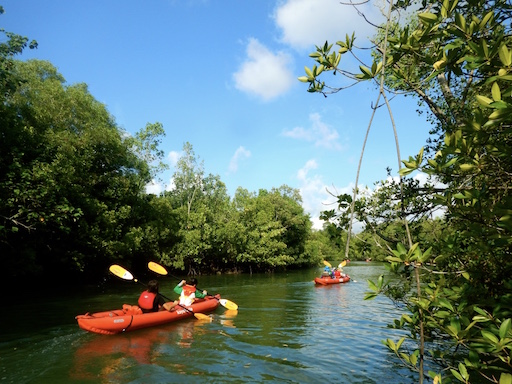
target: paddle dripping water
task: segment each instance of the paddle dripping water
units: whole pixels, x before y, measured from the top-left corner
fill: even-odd
[[[212,323],[192,318],[168,325],[111,336],[93,335],[79,329],[74,318],[76,314],[118,307],[125,303],[135,304],[141,287],[112,277],[110,285],[103,287],[103,291],[93,289],[71,292],[65,297],[31,297],[31,306],[13,304],[10,313],[17,314],[8,320],[4,317],[0,333],[0,377],[4,383],[99,383],[151,382],[157,383],[191,382],[195,383],[226,382],[278,383],[289,382],[406,383],[417,382],[416,376],[399,367],[395,358],[385,350],[380,340],[399,336],[385,326],[400,314],[386,298],[380,297],[373,301],[363,301],[367,278],[374,279],[386,272],[382,265],[352,262],[344,270],[359,282],[317,287],[311,280],[321,272],[321,268],[282,274],[201,276],[200,285],[212,292],[218,292],[236,302],[240,308],[236,312],[219,306],[213,314]],[[160,278],[162,292],[173,298],[172,288],[177,281]],[[131,271],[140,275],[145,271]]]

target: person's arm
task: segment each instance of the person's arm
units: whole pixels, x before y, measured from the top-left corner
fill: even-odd
[[[182,286],[187,282],[184,280],[183,280],[174,288],[174,292],[178,294],[179,295],[180,295],[183,289],[182,290]]]
[[[207,291],[202,291],[202,292],[198,290],[196,290],[195,293],[195,297],[198,298],[203,298],[207,296]]]

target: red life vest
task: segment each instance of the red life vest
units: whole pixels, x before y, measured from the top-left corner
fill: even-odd
[[[185,285],[183,287],[183,291],[185,296],[190,296],[191,294],[196,292],[196,288],[195,286]]]
[[[157,296],[155,293],[147,292],[149,291],[145,291],[143,292],[142,292],[138,300],[138,303],[139,307],[145,310],[153,310],[155,306],[155,300]]]

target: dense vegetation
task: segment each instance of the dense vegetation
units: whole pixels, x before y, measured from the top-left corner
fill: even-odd
[[[312,233],[309,215],[304,212],[298,191],[286,186],[253,192],[239,188],[231,198],[219,176],[204,173],[203,166],[190,143],[184,143],[182,156],[173,175],[173,188],[158,196],[145,193],[145,187],[164,167],[159,143],[165,132],[161,123],[149,123],[133,136],[122,131],[104,106],[90,94],[86,84],[68,85],[51,63],[37,60],[23,61],[14,58],[28,46],[28,39],[12,33],[2,31],[6,39],[0,46],[0,110],[0,263],[4,283],[24,277],[27,283],[39,277],[49,280],[56,276],[78,280],[103,278],[110,264],[119,263],[129,268],[143,265],[151,259],[185,273],[194,274],[224,272],[254,272],[319,265],[322,259],[340,252],[327,237]]]
[[[401,0],[388,3],[387,22],[375,35],[372,59],[355,74],[340,66],[342,54],[358,56],[359,52],[352,36],[337,42],[337,49],[327,42],[310,55],[317,63],[299,79],[309,85],[308,91],[327,94],[341,91],[345,87],[321,81],[322,73],[334,72],[357,82],[373,82],[378,89],[376,106],[386,106],[392,118],[391,95],[400,93],[416,97],[421,110],[432,124],[431,141],[418,154],[402,160],[398,178],[383,185],[372,195],[357,193],[339,196],[340,210],[325,213],[331,221],[342,226],[356,218],[368,224],[359,246],[362,252],[368,252],[371,243],[382,245],[381,258],[387,247],[389,268],[403,278],[398,285],[382,280],[370,283],[369,299],[382,292],[409,309],[391,326],[408,330],[411,336],[397,341],[387,339],[384,343],[406,365],[418,372],[418,383],[429,377],[435,382],[477,382],[512,383],[512,235],[512,86],[512,7],[509,1],[466,0],[420,1]],[[427,183],[421,184],[409,178],[416,170],[431,176]],[[399,14],[415,14],[406,23],[396,18]],[[435,210],[445,213],[445,220],[433,220]]]
[[[327,84],[319,78],[326,72],[336,72],[358,82],[373,81],[379,90],[375,106],[385,105],[392,112],[389,95],[400,92],[418,98],[419,106],[432,124],[431,140],[418,154],[403,160],[397,177],[379,185],[371,194],[360,191],[338,197],[339,210],[324,212],[325,230],[312,232],[309,217],[303,212],[299,192],[287,186],[254,192],[239,188],[231,198],[219,176],[206,174],[190,143],[183,143],[183,154],[173,176],[173,189],[158,196],[145,193],[145,187],[163,168],[159,142],[165,132],[161,123],[149,123],[132,137],[120,129],[105,107],[90,94],[85,84],[68,85],[51,63],[34,60],[25,62],[14,59],[24,49],[37,44],[15,34],[0,30],[7,39],[0,44],[0,264],[6,280],[12,279],[57,276],[84,278],[103,276],[108,265],[118,263],[130,267],[154,260],[185,273],[252,272],[318,265],[322,259],[339,260],[343,257],[388,260],[390,269],[400,277],[399,284],[384,281],[370,282],[369,298],[382,292],[409,310],[391,326],[408,330],[411,336],[398,341],[386,340],[384,344],[412,369],[418,371],[419,383],[430,376],[435,382],[486,382],[512,383],[512,257],[512,200],[510,189],[512,182],[512,63],[511,6],[508,1],[467,0],[423,1],[407,24],[393,17],[413,5],[411,0],[391,1],[387,24],[376,33],[372,60],[355,75],[340,67],[341,55],[358,55],[354,35],[338,42],[336,51],[327,42],[310,55],[317,63],[300,79],[308,84],[310,92],[335,93],[346,87]],[[365,231],[352,236],[354,218],[366,224]],[[425,184],[410,178],[418,170],[431,177]]]

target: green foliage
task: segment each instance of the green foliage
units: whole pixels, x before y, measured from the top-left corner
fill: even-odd
[[[305,265],[316,265],[321,258],[308,252],[318,251],[313,247],[306,247],[311,228],[309,217],[303,212],[300,195],[297,191],[285,186],[270,191],[262,190],[256,195],[240,188],[231,202],[225,186],[218,176],[210,175],[204,177],[203,164],[196,158],[191,143],[184,143],[183,155],[178,162],[177,169],[173,177],[175,188],[164,195],[176,211],[180,220],[178,235],[180,241],[173,245],[169,256],[160,260],[165,264],[192,274],[203,272],[213,272],[230,270],[241,271],[269,271]]]
[[[2,271],[14,279],[24,276],[59,277],[103,276],[109,264],[120,263],[143,265],[150,260],[159,260],[164,264],[191,274],[230,271],[269,271],[319,264],[329,240],[319,235],[312,239],[310,217],[303,212],[299,192],[286,186],[268,191],[262,190],[256,195],[240,189],[231,200],[224,184],[217,175],[205,175],[203,164],[196,156],[190,143],[185,143],[173,179],[173,189],[158,196],[145,194],[146,185],[159,177],[159,173],[168,167],[163,163],[163,153],[159,148],[165,133],[162,123],[150,123],[132,136],[120,129],[105,107],[90,94],[85,84],[67,84],[64,78],[51,63],[35,60],[24,62],[13,59],[28,46],[35,48],[37,43],[12,33],[0,30],[6,38],[0,45],[0,193],[0,250]]]
[[[0,203],[0,249],[3,269],[13,276],[66,272],[69,276],[83,272],[93,275],[113,262],[140,263],[155,260],[191,274],[224,271],[269,271],[307,265],[317,265],[320,259],[317,248],[307,246],[311,229],[310,217],[304,213],[298,191],[285,186],[269,191],[262,191],[256,196],[245,191],[231,201],[224,184],[217,175],[204,175],[202,162],[197,160],[190,143],[186,142],[173,179],[175,188],[159,196],[145,195],[144,188],[161,169],[162,152],[157,148],[164,133],[161,123],[149,124],[131,138],[119,129],[105,107],[94,99],[84,84],[66,85],[65,80],[50,63],[39,61],[13,62],[12,76],[23,80],[14,91],[5,92],[2,137],[0,148],[0,193],[4,197]]]
[[[14,62],[13,75],[23,80],[15,91],[7,94],[2,105],[8,112],[4,117],[0,161],[1,176],[0,189],[3,198],[0,209],[5,228],[11,226],[11,231],[2,233],[2,254],[9,260],[19,253],[18,245],[23,244],[24,253],[37,254],[37,258],[26,264],[26,269],[14,273],[28,272],[33,264],[64,267],[81,270],[88,264],[105,263],[98,259],[104,256],[111,258],[125,252],[124,236],[133,221],[133,207],[140,198],[147,178],[145,165],[130,149],[105,107],[94,99],[83,84],[67,86],[62,77],[50,63],[38,61]],[[66,262],[62,263],[64,254],[68,256]]]
[[[365,242],[369,233],[389,248],[388,266],[402,278],[398,283],[370,283],[369,299],[382,292],[406,307],[409,312],[394,323],[395,327],[409,330],[411,340],[418,340],[418,348],[411,348],[408,343],[388,340],[384,343],[406,365],[419,372],[419,382],[423,381],[422,361],[427,358],[432,369],[427,375],[435,381],[473,382],[477,377],[490,382],[508,382],[512,379],[510,357],[510,329],[512,285],[511,234],[511,202],[510,190],[512,170],[511,120],[512,42],[510,26],[511,7],[508,1],[469,1],[445,0],[441,2],[424,0],[410,23],[392,19],[375,37],[376,48],[371,64],[361,64],[359,73],[351,74],[340,68],[341,56],[348,53],[357,57],[354,35],[336,43],[339,50],[326,43],[310,55],[323,71],[306,69],[306,76],[298,79],[308,84],[308,91],[326,95],[345,89],[325,83],[320,77],[329,72],[342,74],[354,81],[383,81],[389,90],[415,95],[434,127],[428,145],[416,155],[402,161],[403,167],[398,174],[403,177],[421,171],[431,176],[429,184],[420,185],[408,179],[401,183],[388,183],[374,194],[361,196],[354,205],[357,218],[366,224]],[[398,1],[393,10],[410,10],[413,1]],[[444,221],[427,219],[439,208],[444,212]],[[412,225],[400,231],[396,217]],[[340,206],[340,224],[347,218],[345,207]],[[430,229],[436,235],[427,236]]]

